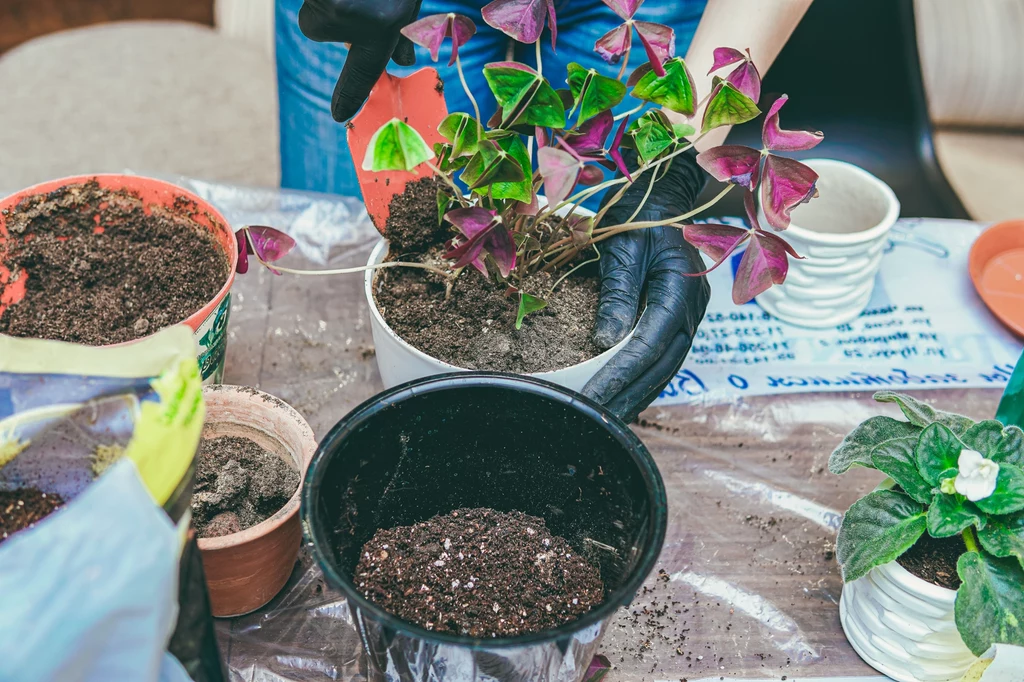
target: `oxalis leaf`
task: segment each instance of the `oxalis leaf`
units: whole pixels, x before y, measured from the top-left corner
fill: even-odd
[[[443,221],[444,216],[453,200],[449,194],[443,190],[438,189],[436,195],[436,200],[438,211],[438,224],[440,225]]]
[[[546,18],[551,34],[551,44],[554,49],[557,37],[557,20],[555,11],[554,0],[495,0],[482,8],[482,16],[486,23],[522,43],[535,43],[540,37]]]
[[[907,424],[914,431],[913,435],[889,439],[875,446],[871,451],[871,461],[875,468],[891,477],[907,494],[917,501],[927,505],[932,499],[932,486],[925,481],[918,471],[915,454],[919,430],[911,425]],[[906,422],[895,422],[900,425]]]
[[[584,676],[583,682],[600,682],[611,668],[611,663],[605,656],[598,654],[591,661]]]
[[[630,127],[630,134],[633,139],[637,152],[645,164],[649,163],[675,144],[676,140],[670,123],[662,111],[652,110],[647,112],[633,123]]]
[[[837,541],[837,557],[841,567],[844,582],[851,582],[867,574],[872,568],[894,560],[910,548],[926,530],[926,511],[924,506],[902,493],[890,490],[879,490],[871,493],[853,504],[844,517]]]
[[[568,76],[567,81],[574,100],[574,106],[578,109],[577,126],[599,114],[616,106],[621,102],[626,93],[626,85],[617,80],[600,74],[594,69],[587,69],[577,63],[573,62],[568,65]]]
[[[695,109],[694,88],[692,76],[688,71],[682,58],[676,57],[664,63],[665,76],[658,76],[653,69],[649,70],[636,82],[631,93],[633,97],[655,103],[678,113],[692,115]],[[758,113],[755,106],[754,117]]]
[[[1018,466],[1024,465],[1024,432],[1017,426],[1004,426],[1001,422],[994,420],[985,420],[972,426],[962,434],[961,439],[970,448],[980,453],[985,457],[999,463],[1004,462]]]
[[[933,486],[939,486],[946,471],[950,469],[957,469],[960,454],[966,447],[948,427],[938,423],[933,423],[922,431],[916,448],[915,455],[919,472],[928,483]]]
[[[478,124],[472,117],[464,113],[455,113],[447,116],[438,127],[439,133],[445,137],[453,146],[451,154],[453,158],[465,155],[471,155],[476,152],[479,141],[478,136]]]
[[[494,141],[485,141],[479,145],[478,151],[470,160],[459,178],[472,190],[481,189],[486,193],[486,187],[499,182],[521,182],[526,178],[523,169],[520,163]]]
[[[1024,512],[1010,515],[990,517],[985,528],[977,533],[983,549],[997,557],[1015,557],[1024,567]]]
[[[484,68],[484,75],[502,111],[501,126],[518,125],[528,125],[561,129],[565,127],[565,112],[562,101],[557,93],[543,77],[531,68],[516,62],[499,62],[488,64]]]
[[[404,170],[411,171],[420,164],[434,158],[434,153],[416,130],[398,118],[393,118],[378,129],[370,139],[362,165],[362,170],[375,172]]]
[[[491,196],[496,199],[510,199],[527,204],[531,203],[534,197],[532,182],[532,173],[529,154],[522,140],[517,133],[497,140],[499,146],[512,159],[519,164],[523,176],[521,180],[506,180],[491,182],[490,187]],[[486,193],[486,188],[478,188],[478,193]]]
[[[526,315],[540,310],[546,307],[547,303],[543,299],[531,295],[524,292],[520,292],[520,298],[515,327],[517,330],[521,329],[523,321]]]
[[[984,527],[986,523],[985,519],[973,504],[959,496],[936,492],[928,510],[927,519],[927,528],[930,535],[937,538],[948,537],[955,535],[973,525]]]
[[[1024,473],[1016,466],[1003,462],[999,467],[995,490],[987,497],[977,500],[975,504],[983,511],[989,514],[1008,514],[1024,510]]]
[[[476,33],[476,26],[470,18],[463,15],[451,13],[427,16],[402,28],[401,33],[412,42],[429,50],[432,61],[437,62],[441,45],[445,37],[452,38],[452,48],[448,66],[453,66],[458,56],[458,50]]]
[[[730,83],[721,80],[713,89],[703,117],[701,129],[702,134],[719,127],[727,125],[739,125],[755,118],[761,113],[755,102]]]
[[[925,427],[933,423],[937,422],[948,427],[958,436],[967,431],[975,422],[967,417],[960,415],[935,409],[927,404],[907,395],[887,390],[875,392],[873,399],[879,402],[896,403],[909,421],[916,426]]]
[[[956,596],[954,611],[957,628],[965,644],[976,655],[981,655],[994,643],[1003,643],[1024,646],[1024,592],[1021,588],[1024,583],[1024,571],[1019,562],[1011,558],[997,558],[974,552],[966,552],[958,559],[957,570],[962,582]]]

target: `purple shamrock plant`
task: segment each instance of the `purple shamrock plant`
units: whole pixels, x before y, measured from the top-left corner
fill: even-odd
[[[443,276],[449,293],[460,275],[469,265],[518,302],[517,328],[526,315],[545,308],[545,299],[572,271],[599,258],[595,245],[619,233],[663,225],[674,226],[717,267],[743,246],[733,289],[733,300],[740,305],[785,279],[790,257],[800,258],[777,232],[788,227],[792,209],[816,196],[816,175],[810,168],[780,153],[810,149],[821,141],[822,133],[781,129],[778,116],[788,97],[775,99],[764,118],[761,150],[732,144],[709,149],[696,156],[699,164],[726,187],[712,201],[689,212],[657,221],[635,221],[640,209],[622,224],[606,225],[601,221],[633,182],[645,183],[649,194],[656,177],[712,129],[746,123],[760,115],[761,76],[749,52],[726,47],[715,49],[711,73],[716,73],[709,92],[701,99],[684,60],[676,55],[672,28],[634,19],[642,0],[602,0],[625,22],[598,40],[594,48],[608,63],[622,63],[616,78],[570,62],[564,82],[557,87],[544,75],[540,47],[545,25],[555,45],[557,28],[554,0],[493,0],[481,10],[486,23],[519,41],[536,44],[536,66],[509,61],[486,64],[482,73],[498,105],[495,114],[484,121],[474,94],[468,87],[458,51],[477,31],[471,18],[455,13],[426,16],[403,29],[403,34],[438,60],[443,42],[451,39],[451,57],[474,113],[454,112],[437,127],[445,141],[428,147],[420,133],[398,118],[388,122],[372,137],[362,167],[376,171],[409,170],[425,162],[444,184],[437,192],[437,220],[452,229],[443,254],[430,262],[387,262],[365,268],[318,271],[314,274],[330,274],[384,267],[417,267]],[[743,188],[749,228],[685,223],[714,204],[736,185]],[[267,265],[288,252],[293,242],[268,228],[245,228],[238,247]],[[648,59],[625,78],[635,29]],[[588,197],[610,190],[614,193],[595,216],[580,206]],[[639,166],[628,169],[622,155],[624,149],[634,150]],[[605,180],[605,169],[620,171],[616,177]],[[274,265],[274,272],[299,272]]]

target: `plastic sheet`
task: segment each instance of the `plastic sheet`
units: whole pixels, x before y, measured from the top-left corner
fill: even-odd
[[[837,477],[827,473],[827,456],[848,430],[870,415],[891,412],[862,392],[759,397],[698,407],[683,405],[652,408],[635,429],[655,457],[668,491],[669,524],[665,547],[655,571],[632,604],[614,618],[600,649],[616,666],[606,680],[630,680],[830,678],[875,675],[848,645],[839,626],[838,605],[841,583],[833,552],[841,512],[881,480],[877,472],[862,470]],[[305,415],[319,437],[361,401],[380,391],[359,275],[316,278],[278,277],[256,268],[236,282],[225,381],[257,386],[287,400]],[[326,587],[320,574],[304,554],[285,590],[261,613],[217,623],[233,681],[266,682],[367,679],[360,643],[343,598]],[[299,267],[350,266],[364,263],[376,235],[354,201],[264,190],[250,191],[193,183],[185,185],[216,204],[232,221],[271,224],[291,232],[299,241],[299,251],[287,264]],[[995,414],[1000,389],[940,390],[918,394],[936,405],[980,419]]]

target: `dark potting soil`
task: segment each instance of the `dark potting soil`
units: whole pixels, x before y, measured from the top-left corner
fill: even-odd
[[[957,560],[967,549],[960,535],[944,538],[933,538],[926,533],[906,552],[897,558],[897,562],[904,568],[917,577],[939,586],[955,590],[959,588],[961,581],[957,573]]]
[[[235,436],[225,436],[211,439],[204,439],[200,442],[194,493],[192,501],[193,524],[200,538],[219,537],[246,529],[270,517],[285,505],[297,489],[299,481],[298,471],[280,457],[264,449],[251,440]]]
[[[184,321],[214,297],[227,280],[229,263],[210,231],[187,217],[199,209],[183,196],[176,204],[174,213],[156,208],[147,214],[141,201],[129,192],[103,190],[94,181],[27,198],[4,215],[10,238],[6,246],[0,244],[0,261],[17,277],[27,275],[25,298],[0,315],[0,332],[13,336],[52,339],[96,345],[113,344],[147,336],[164,327]]]
[[[9,490],[0,490],[0,543],[18,531],[28,528],[50,514],[64,504],[64,500],[58,495],[51,493],[45,493],[34,487],[28,487]]]
[[[564,538],[552,535],[542,519],[517,512],[504,513],[489,508],[460,509],[417,524],[378,531],[363,547],[354,580],[365,597],[401,619],[434,631],[455,633],[479,638],[515,636],[547,630],[579,618],[604,600],[604,588],[598,570],[577,553]]]
[[[488,280],[470,266],[461,273],[446,301],[446,285],[439,276],[420,269],[394,268],[378,271],[373,292],[380,312],[393,331],[417,349],[451,364],[466,368],[529,373],[556,370],[593,358],[602,351],[592,341],[599,290],[595,267],[583,268],[562,282],[553,294],[544,296],[549,306],[526,317],[520,330],[515,329],[519,297],[506,295],[505,288]],[[439,245],[452,236],[448,229],[437,229],[436,179],[424,179],[409,184],[405,193],[392,199],[386,231],[394,244],[388,260],[416,260],[439,261]],[[550,275],[540,272],[529,280],[525,288],[534,292],[547,292],[555,281]],[[429,235],[421,241],[408,235]]]

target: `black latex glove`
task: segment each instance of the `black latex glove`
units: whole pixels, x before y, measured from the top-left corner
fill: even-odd
[[[298,15],[299,28],[306,37],[319,42],[350,43],[349,53],[332,97],[332,115],[336,121],[344,121],[353,116],[366,100],[372,88],[386,68],[389,59],[400,65],[409,66],[415,63],[414,45],[400,33],[401,28],[417,19],[421,0],[304,0]]]
[[[610,348],[623,339],[633,327],[646,284],[646,309],[631,340],[584,386],[583,393],[605,406],[629,423],[655,399],[681,366],[689,350],[698,325],[703,318],[710,294],[710,288],[705,276],[687,277],[683,273],[699,273],[706,268],[697,250],[685,241],[680,227],[661,226],[622,233],[597,244],[601,257],[599,264],[602,284],[594,333],[595,343],[602,349]],[[689,212],[706,183],[707,175],[696,163],[696,154],[691,149],[673,160],[667,173],[656,181],[648,199],[634,221],[657,221]],[[622,199],[607,212],[601,223],[605,226],[625,223],[644,199],[652,171],[648,171],[636,179]],[[635,151],[625,159],[632,170],[637,167]],[[605,195],[604,202],[608,201],[620,188],[614,186]]]

